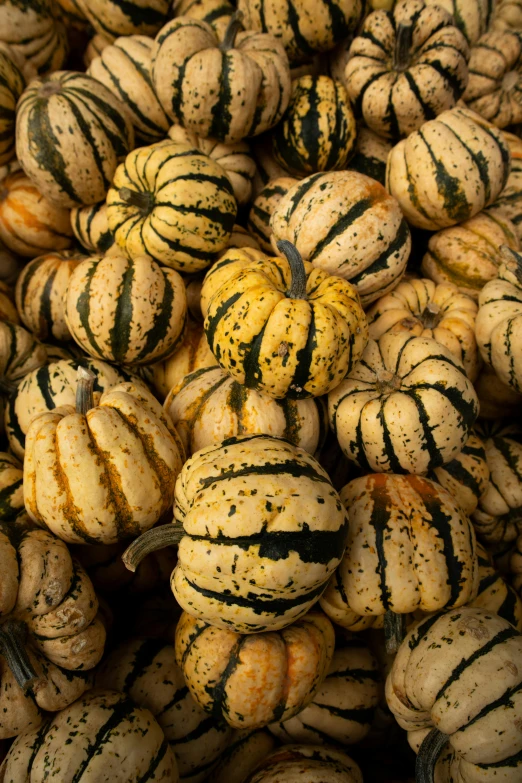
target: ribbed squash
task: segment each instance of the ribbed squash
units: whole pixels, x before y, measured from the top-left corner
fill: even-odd
[[[231,248],[250,248],[259,251],[261,250],[258,240],[248,231],[238,224],[234,224],[230,238],[225,253]],[[201,317],[201,312],[199,312],[198,317]],[[224,254],[222,253],[220,257]]]
[[[502,260],[499,250],[501,245],[505,244],[513,250],[519,250],[519,241],[515,225],[498,209],[491,209],[480,213],[456,226],[444,229],[432,235],[428,243],[428,249],[422,260],[422,273],[437,283],[454,283],[462,293],[477,299],[480,291],[488,281],[496,277]]]
[[[292,92],[289,105],[285,114],[273,133],[274,154],[277,161],[292,174],[303,176],[317,172],[342,169],[346,168],[346,163],[354,147],[356,131],[355,122],[347,92],[342,83],[323,75],[316,76],[306,75],[292,81]]]
[[[191,273],[206,268],[227,245],[237,213],[237,205],[229,179],[220,165],[198,150],[169,140],[133,151],[116,171],[107,199],[107,216],[109,225],[117,243],[133,258],[140,255],[149,255],[160,263],[186,273]]]
[[[362,783],[363,779],[359,766],[345,753],[337,749],[303,745],[287,745],[277,750],[264,759],[249,776],[245,779],[244,783],[278,783],[282,780],[286,783],[322,783],[326,781],[330,783]]]
[[[515,392],[513,388],[501,382],[492,367],[484,365],[480,374],[475,384],[475,388],[479,399],[480,411],[481,418],[485,420],[497,419],[506,416],[512,416],[516,419],[519,414],[520,408],[522,404],[522,395]]]
[[[288,172],[276,161],[273,153],[272,134],[268,132],[258,137],[251,140],[251,147],[257,167],[256,176],[254,180],[254,196],[257,196],[264,186],[271,180],[287,176]]]
[[[24,92],[18,104],[16,126],[16,154],[24,170],[46,198],[63,207],[71,207],[83,204],[93,204],[102,200],[105,196],[117,167],[134,145],[134,130],[126,108],[106,87],[88,75],[69,71],[59,71],[44,79],[34,79]]]
[[[311,612],[281,631],[261,634],[243,635],[209,625],[184,612],[176,628],[175,643],[176,660],[192,696],[198,705],[211,714],[214,720],[223,719],[234,728],[243,729],[259,728],[279,719],[283,721],[296,714],[312,700],[320,684],[325,678],[333,656],[335,637],[333,626],[325,616],[318,612]]]
[[[175,270],[162,268],[147,256],[136,256],[133,260],[120,256],[95,257],[80,262],[72,273],[65,296],[65,320],[74,339],[90,356],[126,365],[150,364],[161,360],[173,353],[181,340],[186,320],[187,307],[185,287],[179,274]]]
[[[76,207],[71,210],[70,216],[72,229],[77,240],[83,248],[93,254],[103,255],[112,254],[120,255],[125,252],[115,244],[114,236],[108,225],[106,201],[83,207]]]
[[[202,306],[205,310],[205,330],[210,348],[221,367],[240,383],[278,398],[302,399],[324,394],[335,387],[360,358],[367,340],[367,325],[357,292],[351,283],[304,263],[291,243],[280,242],[279,248],[286,258],[252,260],[237,250],[238,260],[223,267],[228,279],[217,288],[212,269],[205,279],[202,291]]]
[[[138,707],[127,697],[113,690],[97,690],[87,694],[45,724],[41,729],[28,732],[14,742],[4,763],[3,772],[3,783],[19,783],[23,780],[32,781],[52,781],[56,783],[74,783],[83,777],[85,783],[108,780],[112,783],[136,783],[140,780],[149,783],[179,783],[179,778],[176,761],[160,727],[148,709]]]
[[[231,271],[241,270],[251,264],[266,260],[266,254],[258,249],[249,247],[231,247],[221,254],[219,258],[208,271],[204,277],[200,295],[200,306],[203,319],[205,318],[208,312],[210,302],[216,291],[224,285],[230,278]]]
[[[77,0],[79,7],[97,33],[102,35],[111,40],[121,36],[140,35],[153,36],[162,26],[166,22],[169,10],[169,0]]]
[[[305,260],[331,274],[338,275],[350,281],[358,290],[362,302],[365,306],[394,288],[404,271],[412,245],[406,221],[396,200],[388,195],[382,185],[366,176],[352,171],[314,174],[293,186],[275,208],[271,220],[273,243],[283,239],[292,242]]]
[[[187,17],[180,17],[169,22],[158,34],[153,52],[152,76],[155,90],[163,109],[172,120],[203,138],[211,138],[227,143],[236,143],[249,136],[255,136],[273,127],[282,117],[290,98],[290,75],[287,57],[282,45],[272,36],[251,31],[238,32],[242,23],[234,16],[221,45],[211,26],[205,22]],[[201,79],[201,72],[205,72],[205,79]]]
[[[25,376],[43,366],[47,360],[46,348],[25,329],[19,325],[8,322],[0,321],[0,391],[5,392],[11,392]]]
[[[522,140],[517,136],[511,133],[504,132],[504,137],[508,144],[511,155],[511,171],[505,187],[496,201],[493,206],[496,211],[500,211],[512,222],[515,227],[519,240],[522,240]]]
[[[499,0],[491,25],[491,29],[496,30],[506,30],[522,31],[522,5],[521,0]]]
[[[161,400],[165,400],[171,389],[183,381],[184,377],[202,368],[215,366],[216,362],[215,358],[210,350],[203,328],[203,324],[195,320],[189,316],[186,329],[178,349],[167,359],[152,366],[153,374],[152,383]]]
[[[452,460],[444,465],[429,472],[427,477],[438,483],[449,492],[466,515],[470,516],[477,508],[479,500],[488,488],[490,472],[487,460],[484,442],[476,433],[472,431],[461,452]]]
[[[367,126],[383,137],[397,139],[408,135],[446,110],[451,109],[460,98],[467,85],[469,48],[463,33],[456,27],[452,16],[440,6],[427,5],[423,0],[399,0],[392,13],[381,10],[375,11],[367,16],[360,32],[352,42],[344,77],[350,99],[357,115],[362,116]]]
[[[86,70],[90,64],[96,57],[100,56],[103,50],[112,43],[112,40],[101,34],[96,33],[90,40],[83,54],[83,60]]]
[[[94,58],[88,68],[87,73],[95,79],[103,84],[123,103],[130,114],[137,138],[149,143],[164,138],[170,124],[154,92],[151,77],[151,57],[154,40],[143,35],[128,35],[130,36],[117,38],[112,45],[105,47],[98,57]]]
[[[173,5],[174,16],[184,16],[201,20],[208,23],[214,30],[218,38],[222,40],[224,37],[231,18],[235,10],[235,6],[226,0],[174,0]]]
[[[24,510],[23,495],[23,472],[22,465],[15,457],[3,451],[0,455],[0,520],[3,521],[11,519]]]
[[[270,225],[271,216],[274,210],[281,199],[293,185],[297,184],[298,180],[292,177],[280,177],[269,181],[258,194],[252,203],[249,214],[247,226],[250,233],[254,235],[263,251],[270,254],[274,251],[271,242],[272,231]]]
[[[16,62],[16,54],[0,42],[0,166],[9,162],[15,156],[15,130],[16,104],[25,87],[25,79]]]
[[[347,168],[358,172],[378,181],[383,185],[385,184],[386,168],[387,159],[392,146],[391,142],[379,136],[371,130],[360,124],[357,126],[357,134],[355,142],[354,152],[349,161]]]
[[[29,3],[24,0],[7,0],[0,5],[0,40],[8,44],[24,64],[24,74],[27,80],[34,78],[36,73],[45,74],[62,67],[68,52],[67,37],[64,25],[55,18],[55,8],[52,0],[39,0]]]
[[[466,221],[494,202],[505,186],[509,175],[510,167],[509,147],[500,132],[481,117],[469,109],[458,106],[425,123],[423,127],[395,146],[390,153],[387,164],[386,187],[398,201],[408,221],[416,227],[434,231]]]
[[[522,600],[512,586],[508,584],[491,563],[490,557],[484,546],[477,544],[479,575],[479,589],[476,598],[471,602],[471,606],[480,608],[498,615],[508,622],[520,632],[522,631]]]
[[[477,783],[496,779],[514,783],[520,778],[522,759],[522,733],[517,729],[522,705],[522,672],[519,665],[522,654],[522,635],[501,618],[482,609],[464,607],[456,611],[433,616],[420,622],[409,632],[396,657],[386,683],[386,697],[388,705],[401,727],[409,732],[409,743],[420,752],[417,759],[417,781],[450,780]]]
[[[222,755],[217,765],[208,778],[208,783],[243,783],[248,775],[257,767],[276,746],[276,742],[266,728],[255,731],[243,730],[236,731],[232,741]]]
[[[470,45],[475,44],[478,40],[487,30],[492,19],[497,0],[426,0],[427,4],[439,6],[445,9],[455,19],[455,24],[462,32]]]
[[[476,394],[460,363],[447,348],[431,339],[411,336],[407,333],[384,334],[378,343],[370,340],[358,365],[328,396],[330,423],[346,456],[367,471],[422,474],[452,460],[463,448],[478,414],[478,402]]]

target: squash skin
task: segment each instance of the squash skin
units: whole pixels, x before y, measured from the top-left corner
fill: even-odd
[[[488,545],[514,541],[522,530],[522,482],[520,478],[522,471],[522,445],[510,436],[499,433],[485,439],[486,456],[490,472],[490,481],[479,501],[478,507],[471,517],[478,537]]]
[[[504,136],[509,147],[511,155],[511,171],[505,187],[493,205],[496,210],[502,213],[514,224],[518,239],[522,241],[522,140],[517,136],[511,133],[504,131]]]
[[[22,465],[16,458],[9,454],[4,452],[0,452],[0,521],[8,520],[15,517],[24,510],[23,495],[23,472]]]
[[[210,350],[203,328],[203,324],[195,320],[189,316],[187,320],[187,327],[177,350],[170,357],[159,363],[152,365],[153,375],[152,384],[158,395],[160,400],[165,400],[172,388],[178,386],[186,376],[203,368],[215,366],[216,362],[215,358]]]
[[[16,104],[25,87],[25,79],[17,64],[15,53],[6,45],[0,42],[0,77],[2,85],[2,93],[0,99],[1,112],[0,127],[0,166],[5,165],[15,157],[15,130]]]
[[[275,747],[276,743],[271,734],[265,729],[255,731],[241,730],[235,732],[232,742],[224,752],[220,760],[208,779],[208,783],[244,783],[245,778],[256,768]]]
[[[258,241],[261,249],[264,253],[271,254],[273,251],[271,240],[272,231],[270,225],[270,220],[272,213],[283,196],[287,193],[290,188],[298,182],[297,178],[284,176],[269,180],[265,186],[261,189],[252,203],[249,214],[247,226],[249,231]]]
[[[427,474],[428,478],[438,483],[450,493],[467,516],[471,516],[478,506],[480,498],[488,488],[490,472],[487,460],[484,441],[473,431],[472,431],[461,452],[451,461],[440,467],[436,468]]]
[[[362,783],[363,777],[359,767],[348,755],[337,749],[303,745],[288,745],[276,750],[261,762],[255,770],[246,779],[243,783],[278,783],[283,780],[287,783],[322,783],[326,780],[330,783]]]
[[[511,586],[501,574],[497,572],[486,549],[478,543],[477,548],[479,572],[479,588],[477,596],[469,605],[497,614],[522,633],[522,600],[517,593],[515,586]]]
[[[346,168],[356,171],[369,177],[377,181],[384,186],[385,182],[387,158],[392,148],[392,144],[361,124],[358,124],[354,150]]]
[[[28,82],[38,74],[44,75],[62,67],[68,53],[68,42],[64,24],[56,18],[52,0],[40,0],[28,4],[19,0],[6,0],[0,9],[0,28],[2,41],[8,44],[20,61],[25,78]]]
[[[9,322],[0,322],[0,377],[9,382],[18,383],[29,373],[41,367],[46,363],[47,355],[45,347],[30,333],[24,328]]]
[[[81,11],[96,31],[112,41],[119,36],[141,35],[152,36],[159,30],[166,21],[169,9],[169,0],[148,0],[144,2],[140,0],[132,0],[128,3],[121,0],[76,0]]]
[[[455,20],[455,24],[462,32],[470,45],[475,44],[478,40],[487,30],[492,20],[495,8],[495,0],[426,0],[427,5],[436,5],[445,9]]]
[[[109,227],[107,216],[107,205],[104,201],[99,203],[82,207],[74,207],[70,214],[73,233],[80,245],[92,255],[124,255],[124,250],[115,244],[114,236]]]
[[[232,16],[235,10],[234,6],[226,0],[174,0],[173,7],[174,17],[184,16],[203,21],[208,23],[212,27],[221,42],[224,37]]]

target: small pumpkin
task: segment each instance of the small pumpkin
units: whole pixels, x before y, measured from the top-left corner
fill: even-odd
[[[497,199],[493,206],[495,210],[502,213],[512,222],[515,227],[519,242],[522,238],[522,140],[517,136],[511,133],[504,131],[504,136],[510,149],[511,157],[511,171],[505,187]]]
[[[247,226],[251,234],[253,234],[258,241],[262,251],[270,254],[274,251],[271,242],[272,231],[270,225],[271,216],[274,210],[281,199],[298,180],[292,177],[285,176],[270,180],[267,183],[258,194],[252,203],[249,214]]]
[[[274,748],[276,743],[271,734],[265,728],[255,731],[243,730],[235,731],[231,742],[222,755],[218,763],[209,776],[207,783],[244,783],[245,779]]]
[[[507,621],[520,632],[522,632],[522,600],[512,586],[508,584],[491,563],[490,557],[484,546],[477,544],[479,575],[479,587],[477,597],[469,604],[474,607],[478,607],[498,615]]]
[[[186,330],[178,348],[170,357],[152,366],[153,372],[153,385],[160,398],[164,401],[171,389],[183,381],[184,377],[202,368],[215,366],[216,362],[215,358],[210,350],[203,328],[203,324],[194,320],[189,316]]]
[[[469,517],[476,509],[480,499],[488,488],[490,472],[487,460],[484,442],[476,433],[472,431],[461,452],[452,460],[444,465],[429,472],[426,476],[444,487],[454,498],[465,514]]]
[[[12,391],[25,376],[45,364],[47,359],[47,353],[45,347],[34,338],[26,329],[13,323],[0,321],[0,382],[4,388],[0,387],[2,391]]]
[[[16,104],[25,87],[25,79],[16,62],[17,58],[14,52],[7,46],[0,43],[0,82],[2,86],[0,93],[0,166],[9,162],[15,155],[15,130]]]
[[[74,207],[70,212],[71,225],[74,235],[81,246],[92,254],[104,255],[113,254],[121,255],[125,252],[115,244],[114,236],[108,225],[107,212],[107,205],[104,201],[97,204],[81,207]]]
[[[112,43],[112,39],[107,38],[104,34],[96,33],[90,40],[83,54],[83,62],[87,70],[90,64],[96,57],[100,56],[103,50]]]
[[[53,0],[40,0],[36,3],[27,3],[22,0],[8,0],[0,5],[0,40],[8,44],[20,60],[26,79],[32,79],[38,73],[45,74],[62,67],[68,53],[67,37],[65,27],[56,17]]]
[[[264,759],[249,776],[245,779],[244,783],[278,783],[283,780],[287,783],[321,783],[326,780],[330,783],[363,783],[363,778],[360,768],[348,755],[341,751],[333,748],[323,748],[310,745],[287,745],[276,750]]]
[[[522,4],[520,0],[500,0],[497,4],[491,25],[491,29],[496,30],[509,30],[522,31]]]
[[[363,125],[359,124],[357,130],[354,152],[349,161],[347,168],[356,171],[369,177],[384,185],[385,181],[387,159],[392,146],[391,142],[379,136],[371,130]]]
[[[235,6],[226,0],[174,0],[173,6],[174,16],[184,16],[200,20],[209,23],[221,41],[224,37],[231,18],[235,11]]]
[[[386,188],[395,197],[408,221],[416,227],[433,231],[460,223],[472,217],[494,202],[505,186],[510,172],[510,150],[500,131],[470,109],[456,106],[424,124],[421,128],[393,147],[387,160]]]
[[[3,451],[0,455],[0,521],[12,519],[24,510],[23,495],[23,472],[22,465],[15,457]]]
[[[102,35],[113,41],[119,36],[141,35],[152,36],[160,29],[167,19],[169,8],[168,0],[125,0],[77,0],[79,8],[97,33]]]
[[[411,247],[410,233],[406,221],[396,200],[387,194],[382,185],[366,176],[353,171],[316,173],[295,184],[279,202],[272,214],[270,223],[273,234],[272,241],[274,248],[279,240],[286,240],[294,244],[304,260],[309,262],[330,274],[343,277],[356,287],[365,306],[393,289],[404,273]]]
[[[191,694],[196,703],[216,720],[224,720],[233,728],[248,729],[260,728],[274,721],[289,719],[311,702],[332,661],[335,638],[333,626],[325,616],[318,612],[311,612],[291,625],[277,632],[245,635],[215,627],[184,613],[177,625],[175,639],[176,660]]]
[[[470,45],[475,44],[478,40],[487,30],[492,20],[496,4],[496,0],[426,0],[427,4],[440,6],[446,10],[455,20],[455,24],[462,32]]]

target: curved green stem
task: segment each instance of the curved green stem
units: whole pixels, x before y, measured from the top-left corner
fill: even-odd
[[[286,240],[281,240],[277,242],[277,249],[284,254],[288,261],[290,267],[292,278],[290,287],[286,293],[287,297],[294,299],[307,299],[306,291],[307,279],[304,264],[300,254],[293,244]]]
[[[410,60],[410,53],[412,42],[413,28],[411,24],[406,24],[400,23],[397,28],[396,37],[396,42],[394,68],[401,73],[408,68]]]
[[[389,654],[395,654],[398,650],[404,638],[404,619],[403,615],[397,614],[389,609],[384,616],[384,628],[386,652]]]
[[[243,14],[241,11],[237,11],[232,15],[228,25],[222,42],[219,47],[221,51],[227,51],[234,48],[236,36],[239,31],[243,29]]]
[[[27,627],[25,623],[19,620],[9,619],[0,627],[0,652],[3,656],[17,683],[24,693],[38,682],[39,679],[33,667],[25,648],[25,644],[27,637]]]
[[[440,732],[437,728],[433,728],[425,738],[420,746],[416,761],[415,777],[416,783],[433,783],[435,767],[438,759],[442,751],[448,742],[448,736]]]
[[[85,415],[88,411],[94,407],[93,389],[94,389],[95,376],[93,372],[86,368],[79,366],[77,372],[76,410],[76,412]]]
[[[154,199],[151,193],[136,191],[126,187],[119,189],[119,196],[128,205],[136,207],[142,212],[144,216],[148,215],[151,212],[154,205]]]
[[[151,529],[132,542],[122,555],[122,561],[127,569],[134,572],[144,558],[153,552],[171,546],[178,545],[180,541],[185,535],[184,529],[169,523]]]

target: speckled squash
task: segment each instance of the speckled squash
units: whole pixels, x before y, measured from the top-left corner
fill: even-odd
[[[454,498],[465,514],[469,516],[476,510],[480,498],[488,488],[490,472],[487,460],[484,442],[476,433],[472,431],[461,452],[452,460],[441,467],[436,468],[427,474],[427,477],[443,486]]]
[[[59,251],[71,247],[73,234],[70,224],[70,215],[69,210],[50,202],[36,185],[21,171],[16,171],[0,182],[0,241],[10,250],[25,257],[33,258],[46,251]]]
[[[23,495],[23,472],[22,465],[15,457],[3,451],[0,455],[0,520],[3,521],[12,519],[24,510]]]
[[[250,233],[254,235],[258,241],[261,249],[266,253],[270,254],[274,251],[271,242],[272,231],[270,225],[271,216],[274,210],[281,199],[293,185],[297,184],[298,179],[286,176],[267,181],[267,183],[258,194],[252,203],[249,214],[247,226]]]
[[[114,236],[108,225],[107,212],[107,205],[104,201],[92,205],[81,207],[74,207],[71,211],[70,215],[72,231],[77,240],[83,248],[93,254],[105,255],[112,254],[120,255],[124,253],[123,249],[115,244]]]
[[[41,783],[45,780],[63,783],[71,783],[82,778],[85,783],[109,780],[113,783],[179,783],[179,776],[175,757],[160,727],[149,710],[137,706],[127,697],[113,690],[97,690],[87,694],[46,723],[42,729],[28,732],[14,742],[3,766],[3,783],[19,783],[23,780]]]
[[[14,52],[7,45],[0,43],[0,166],[9,162],[15,155],[15,130],[16,104],[25,87],[25,79],[16,62],[17,58]]]
[[[186,273],[192,273],[206,268],[227,245],[237,213],[237,205],[229,179],[221,166],[199,150],[169,140],[133,151],[116,171],[112,185],[107,197],[107,216],[109,225],[117,243],[133,258],[140,255],[149,255],[160,263]]]
[[[448,349],[432,339],[401,334],[385,334],[378,343],[370,340],[359,364],[328,396],[330,423],[345,454],[366,471],[422,474],[452,460],[463,448],[478,414],[478,402],[476,394],[460,363]]]
[[[394,288],[404,272],[411,248],[410,232],[397,201],[388,195],[382,185],[366,176],[352,171],[316,173],[293,186],[279,202],[271,216],[272,240],[273,244],[282,239],[292,242],[305,260],[329,273],[343,277],[355,285],[365,306]]]
[[[504,132],[504,136],[510,150],[511,156],[511,171],[505,187],[493,205],[496,212],[500,212],[512,222],[516,230],[517,235],[520,241],[522,238],[522,140],[517,136],[511,133]]]
[[[100,56],[104,48],[112,44],[112,40],[101,34],[96,33],[90,40],[83,54],[83,60],[86,70],[90,64],[96,57]]]
[[[481,608],[488,611],[493,612],[503,618],[520,632],[522,631],[522,600],[512,586],[508,584],[502,576],[496,571],[486,550],[482,545],[477,545],[479,573],[479,589],[476,598],[471,602],[470,606]]]
[[[153,379],[152,383],[161,400],[165,399],[172,388],[181,383],[184,377],[202,368],[215,366],[216,362],[215,358],[210,350],[203,328],[203,324],[189,316],[186,329],[179,347],[174,354],[163,361],[153,365]]]
[[[322,748],[311,745],[288,745],[280,748],[265,758],[245,780],[244,783],[278,783],[283,780],[287,783],[322,783],[326,781],[330,783],[362,783],[363,779],[359,766],[345,753],[332,747]]]
[[[238,32],[241,26],[236,17],[231,21],[225,38],[221,44],[211,26],[203,21],[187,17],[178,17],[167,24],[158,34],[153,51],[152,77],[156,93],[164,110],[171,119],[201,137],[215,139],[227,143],[234,143],[269,130],[280,120],[290,100],[290,75],[288,59],[282,45],[273,36],[255,32],[251,28],[245,32]],[[202,81],[200,74],[202,69],[207,76]]]
[[[462,32],[470,45],[475,44],[478,40],[487,30],[492,20],[494,11],[497,4],[498,0],[426,0],[428,5],[436,5],[445,9],[455,19],[455,24]]]
[[[167,20],[169,9],[169,0],[77,0],[79,7],[97,33],[101,34],[112,41],[119,36],[141,35],[152,36],[158,31]]]
[[[176,660],[192,696],[198,705],[211,714],[215,720],[222,719],[234,728],[243,729],[260,728],[278,719],[285,720],[296,714],[312,700],[332,661],[335,638],[333,626],[324,614],[312,612],[279,632],[244,635],[209,625],[184,612],[176,628],[175,645]]]
[[[458,106],[442,113],[393,147],[387,160],[386,187],[397,200],[408,221],[416,227],[432,231],[451,226],[469,219],[494,202],[505,186],[510,172],[510,150],[500,131],[470,109]]]
[[[244,783],[245,778],[257,767],[276,746],[276,741],[266,728],[255,731],[245,730],[235,731],[232,741],[222,755],[218,763],[209,776],[207,783]]]
[[[134,145],[134,131],[127,109],[105,86],[88,75],[70,71],[58,71],[43,79],[34,79],[24,92],[18,104],[16,126],[16,152],[23,169],[46,198],[63,207],[94,204],[102,200],[105,196],[117,167]]]
[[[43,74],[49,73],[63,66],[68,50],[66,31],[64,25],[56,19],[55,9],[52,0],[39,0],[29,3],[24,0],[7,0],[0,5],[0,40],[8,44],[24,64],[24,74],[27,80],[35,77],[36,72]]]
[[[181,339],[185,325],[187,309],[185,287],[179,274],[174,270],[166,269],[145,256],[136,256],[131,260],[122,256],[95,257],[80,262],[72,273],[65,296],[65,320],[74,339],[90,356],[126,365],[144,365],[159,361],[174,353]]]
[[[223,40],[231,18],[235,10],[234,5],[226,0],[174,0],[173,9],[175,16],[184,16],[203,21],[208,23],[214,30],[219,40]]]
[[[200,296],[200,306],[203,320],[208,313],[209,303],[215,292],[220,288],[229,280],[231,271],[241,270],[248,267],[252,263],[266,260],[266,254],[258,249],[247,247],[240,248],[236,247],[231,247],[222,253],[219,258],[207,272],[203,280]]]
[[[0,321],[0,379],[12,391],[11,386],[15,386],[29,373],[44,365],[47,359],[47,353],[45,347],[24,328],[13,323]]]
[[[357,133],[355,143],[354,152],[347,165],[348,169],[356,171],[378,181],[383,185],[385,184],[386,166],[388,155],[392,147],[391,142],[379,136],[371,130],[360,123],[357,128]]]
[[[444,111],[452,108],[465,90],[468,80],[467,62],[470,56],[469,47],[463,34],[455,25],[453,17],[441,7],[426,4],[423,0],[398,0],[392,12],[377,10],[367,16],[361,30],[352,42],[344,77],[350,99],[358,116],[362,116],[367,126],[382,137],[397,139],[408,135]]]

